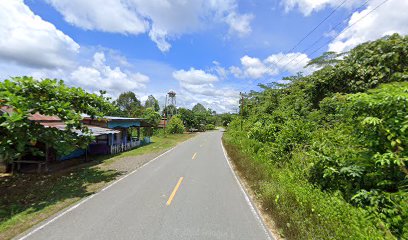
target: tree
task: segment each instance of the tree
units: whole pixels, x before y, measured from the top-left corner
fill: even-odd
[[[321,67],[329,66],[333,66],[340,62],[342,60],[338,59],[341,58],[346,53],[338,53],[330,51],[324,53],[320,56],[309,61],[306,67],[312,66]]]
[[[179,117],[180,116],[176,115],[171,118],[167,127],[168,132],[172,134],[181,134],[183,133],[185,128],[182,121]]]
[[[145,106],[146,110],[148,108],[154,108],[152,109],[156,112],[159,112],[160,110],[159,102],[158,101],[153,95],[149,95],[147,100],[145,102]]]
[[[40,155],[44,155],[44,152],[33,146],[38,142],[46,143],[60,154],[66,154],[78,147],[84,147],[89,144],[92,138],[87,127],[82,124],[82,113],[87,114],[93,117],[102,117],[107,112],[113,111],[114,107],[102,93],[99,95],[89,93],[80,88],[73,88],[66,86],[62,80],[59,81],[50,79],[36,80],[31,77],[15,77],[0,83],[0,107],[7,107],[12,109],[13,113],[0,115],[0,158],[7,162],[11,162],[22,157],[27,154]],[[36,113],[49,116],[58,116],[66,125],[66,129],[63,131],[50,127],[47,128],[40,124],[36,124],[29,120],[29,116]],[[72,130],[78,130],[84,134],[80,136]]]
[[[179,115],[182,120],[184,124],[187,129],[198,128],[198,122],[197,118],[194,113],[190,110],[185,108],[179,108],[178,111]]]
[[[128,117],[136,117],[141,116],[143,112],[143,108],[140,101],[139,101],[134,93],[130,91],[122,93],[121,93],[118,98],[114,103],[119,109],[121,111],[121,115]]]
[[[163,115],[164,115],[168,118],[170,118],[177,113],[177,108],[173,105],[170,105],[166,106],[163,110]]]
[[[153,126],[151,127],[149,127],[143,128],[143,134],[146,136],[151,136],[153,133],[152,128],[157,127],[160,122],[161,118],[160,114],[157,112],[155,112],[153,108],[146,108],[143,114],[143,118],[145,119],[147,123],[148,123]]]
[[[193,112],[196,113],[203,113],[207,112],[206,108],[201,104],[199,103],[197,103],[192,109]]]
[[[222,114],[221,115],[221,122],[222,126],[227,127],[232,120],[233,118],[232,119],[232,114],[226,113]]]

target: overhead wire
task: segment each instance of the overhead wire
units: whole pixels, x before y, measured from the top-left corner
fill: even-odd
[[[273,61],[277,66],[280,61],[284,58],[285,54],[292,52],[297,47],[308,37],[315,31],[329,18],[342,6],[349,0],[344,0],[336,7],[323,19],[310,31],[289,50],[279,58],[276,62],[274,61]]]
[[[390,0],[385,0],[379,4],[374,8],[366,14],[360,18],[350,25],[345,28],[331,39],[330,39],[318,48],[312,52],[310,53],[312,54],[308,55],[311,56],[322,48],[324,47],[332,41],[334,40],[341,34],[352,27],[359,22],[375,11],[384,4]],[[295,65],[297,65],[307,58],[308,56],[306,55],[300,60],[295,63]]]
[[[330,28],[329,32],[330,32],[336,29],[341,25],[342,25],[345,20],[350,18],[354,13],[354,12],[358,11],[366,5],[370,0],[368,0],[366,1],[358,7],[352,10],[350,14],[345,18],[341,21],[336,24],[335,26]],[[311,44],[305,49],[302,50],[301,53],[305,53],[305,54],[314,46],[324,38],[327,36],[323,35]],[[286,63],[282,68],[284,69],[284,68],[295,60],[299,57],[301,56],[299,55],[297,55]]]

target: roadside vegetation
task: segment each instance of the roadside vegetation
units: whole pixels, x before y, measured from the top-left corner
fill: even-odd
[[[60,171],[47,174],[17,174],[13,175],[7,174],[0,176],[0,239],[9,239],[13,237],[34,225],[46,219],[61,210],[73,204],[83,198],[97,192],[109,183],[121,176],[125,172],[120,172],[114,169],[109,168],[110,165],[125,158],[163,152],[188,139],[196,135],[194,134],[174,134],[170,135],[158,134],[152,137],[152,143],[127,152],[112,156],[104,156],[96,157],[90,162],[79,165]]]
[[[408,57],[408,37],[395,34],[375,41],[362,44],[344,54],[327,53],[309,63],[321,69],[306,77],[301,74],[286,78],[283,84],[261,85],[262,91],[249,93],[246,97],[241,116],[234,119],[229,126],[223,140],[227,151],[262,203],[264,210],[269,213],[286,238],[291,239],[408,239]]]

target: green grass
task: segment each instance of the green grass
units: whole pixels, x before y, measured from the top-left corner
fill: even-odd
[[[194,134],[180,134],[178,135],[156,136],[152,137],[152,143],[127,152],[112,156],[95,157],[94,161],[77,166],[68,170],[50,174],[17,174],[10,176],[0,176],[0,239],[10,239],[34,225],[46,219],[57,212],[98,191],[123,173],[102,167],[108,165],[125,157],[129,157],[164,151],[196,135]]]
[[[151,143],[142,147],[129,151],[118,154],[104,161],[106,164],[110,164],[117,160],[118,159],[125,157],[131,157],[163,151],[171,148],[175,146],[179,143],[184,141],[196,135],[194,134],[170,134],[165,136],[163,135],[155,136],[151,137]]]
[[[295,172],[290,169],[283,167],[280,168],[272,165],[269,160],[254,152],[250,141],[236,135],[232,136],[231,132],[227,132],[223,138],[223,143],[237,170],[255,194],[255,199],[259,200],[264,212],[271,217],[281,233],[288,239],[393,239],[393,237],[388,231],[384,231],[375,219],[370,219],[366,211],[362,209],[353,207],[346,202],[338,195],[333,195],[321,191],[310,184]]]

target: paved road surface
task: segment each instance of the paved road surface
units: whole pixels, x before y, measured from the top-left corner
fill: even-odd
[[[110,187],[75,206],[67,211],[62,212],[59,216],[35,227],[23,235],[24,239],[119,239],[161,239],[165,240],[202,239],[242,239],[246,240],[271,239],[255,211],[250,205],[247,198],[237,182],[225,158],[221,143],[222,132],[215,131],[200,134],[196,137],[181,144],[137,171],[132,173]]]

